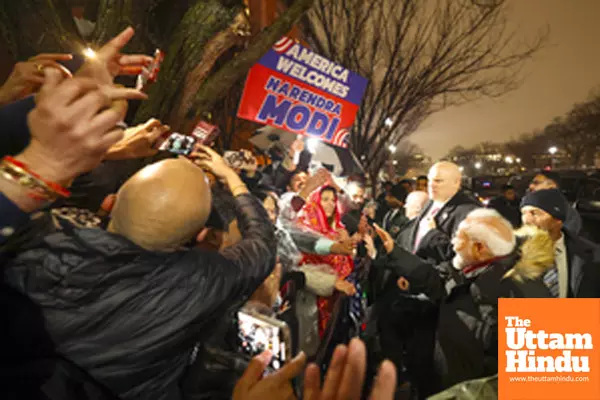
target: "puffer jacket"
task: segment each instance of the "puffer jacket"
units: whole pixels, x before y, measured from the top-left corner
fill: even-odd
[[[275,257],[274,230],[261,204],[248,194],[235,199],[239,229],[243,238],[239,243],[218,253],[195,249],[166,253],[148,252],[122,237],[100,229],[76,228],[55,231],[19,253],[8,265],[4,275],[8,283],[32,299],[41,309],[46,322],[46,328],[59,353],[86,371],[97,381],[123,399],[180,399],[180,379],[189,363],[195,346],[210,337],[218,321],[228,309],[244,303],[273,270]]]

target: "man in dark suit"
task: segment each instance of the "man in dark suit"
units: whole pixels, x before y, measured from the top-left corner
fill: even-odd
[[[382,227],[391,234],[393,238],[396,238],[403,228],[409,221],[405,214],[404,206],[408,192],[402,183],[398,183],[392,187],[385,200],[390,210],[383,216]]]
[[[403,247],[411,249],[418,256],[435,264],[439,264],[445,261],[450,261],[454,256],[451,240],[459,225],[471,211],[481,206],[477,200],[467,195],[460,190],[462,176],[458,166],[450,162],[439,162],[430,169],[429,176],[428,189],[430,200],[415,222],[410,238],[410,243],[402,243]]]
[[[523,224],[536,226],[548,232],[553,240],[555,249],[555,266],[545,274],[544,280],[553,296],[564,298],[581,298],[600,297],[600,247],[564,228],[569,206],[564,197],[558,189],[549,189],[541,190],[529,194],[523,198],[521,205]]]
[[[390,192],[394,184],[390,181],[383,182],[383,192],[377,197],[376,201],[378,206],[375,219],[379,224],[383,224],[383,219],[389,210],[389,207],[386,201],[386,198]]]

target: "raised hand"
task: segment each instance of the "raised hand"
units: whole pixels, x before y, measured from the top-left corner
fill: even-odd
[[[99,50],[96,53],[95,57],[87,59],[85,63],[82,67],[76,74],[76,76],[87,77],[92,78],[103,84],[112,84],[115,78],[120,75],[136,75],[142,72],[143,67],[150,64],[153,58],[145,55],[125,55],[120,52],[131,39],[135,33],[133,28],[128,27]]]
[[[36,106],[28,115],[28,124],[32,136],[30,144],[20,156],[32,169],[46,179],[65,183],[79,175],[94,168],[101,162],[109,148],[123,138],[123,130],[117,127],[117,123],[122,120],[127,110],[127,103],[120,100],[143,98],[142,94],[134,90],[112,87],[102,87],[93,79],[75,78],[63,81],[60,72],[49,67],[45,71],[45,82],[41,89]]]
[[[123,139],[110,148],[105,158],[110,160],[129,159],[140,158],[152,156],[157,153],[156,145],[160,138],[170,131],[170,127],[162,124],[159,120],[153,118],[144,123],[125,130]]]
[[[63,77],[67,78],[72,76],[68,69],[62,65],[57,61],[64,61],[72,59],[72,55],[68,54],[59,54],[44,53],[35,56],[24,62],[20,62],[16,63],[10,75],[4,84],[0,88],[0,106],[23,98],[37,92],[45,80],[44,69],[53,68],[60,72]]]
[[[374,227],[378,236],[379,236],[382,241],[387,253],[389,254],[393,251],[395,244],[394,240],[393,239],[389,233],[376,224],[373,224]]]
[[[340,345],[335,349],[323,386],[321,387],[320,371],[318,366],[314,364],[309,365],[305,372],[303,400],[357,400],[361,399],[362,392],[366,370],[366,349],[364,343],[358,339],[353,339],[348,346]],[[394,365],[388,361],[384,361],[376,377],[374,386],[369,397],[370,400],[393,400],[396,387],[396,371]]]
[[[347,240],[345,240],[339,241],[333,244],[330,250],[332,254],[346,255],[350,256],[354,254],[353,253],[355,246],[351,238]]]
[[[253,359],[244,373],[236,385],[233,392],[233,400],[291,400],[296,398],[290,381],[302,373],[306,362],[306,356],[302,352],[276,372],[263,378],[263,374],[266,367],[270,362],[272,355],[268,352],[264,352]]]

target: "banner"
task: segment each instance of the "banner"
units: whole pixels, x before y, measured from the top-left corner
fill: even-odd
[[[498,389],[498,400],[526,399],[531,400],[562,400],[566,399],[593,400],[600,399],[600,299],[514,298],[509,299],[501,298],[499,302],[498,329],[498,356],[499,360]]]
[[[238,117],[322,140],[337,146],[348,147],[349,134],[368,82],[366,79],[300,45],[290,38],[284,37],[251,68],[246,83],[238,112]]]

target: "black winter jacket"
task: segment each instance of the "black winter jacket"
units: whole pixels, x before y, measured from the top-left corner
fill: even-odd
[[[238,223],[243,239],[237,244],[219,253],[196,249],[166,253],[148,252],[120,236],[98,229],[72,228],[51,233],[12,260],[6,273],[9,283],[28,296],[42,309],[49,335],[55,343],[58,352],[85,370],[99,382],[124,399],[181,399],[179,384],[196,344],[211,336],[218,320],[229,309],[245,302],[272,270],[275,256],[273,227],[260,203],[248,194],[236,198]]]
[[[464,220],[469,213],[475,209],[481,207],[481,204],[473,197],[460,190],[456,195],[449,200],[439,211],[434,218],[436,226],[436,228],[429,231],[420,241],[416,254],[423,259],[433,264],[438,264],[452,259],[454,255],[451,242],[452,237],[456,232],[460,223]],[[421,220],[426,216],[433,205],[433,201],[429,201],[415,221],[411,233],[409,237],[410,243],[401,243],[402,247],[408,249],[413,249]]]
[[[386,268],[390,269],[395,277],[404,277],[406,288],[403,295],[413,295],[424,294],[432,303],[437,305],[439,314],[437,321],[437,335],[442,355],[436,359],[441,376],[442,385],[446,387],[465,380],[491,375],[497,372],[497,330],[498,298],[531,297],[551,297],[541,279],[527,281],[520,283],[504,276],[517,262],[518,253],[492,261],[489,265],[465,275],[447,263],[433,267],[412,254],[396,246],[391,254],[387,255]],[[432,339],[425,329],[419,336],[423,347],[425,338]],[[422,315],[432,316],[431,312],[421,312]],[[425,326],[425,321],[419,320],[419,326]],[[400,298],[400,290],[396,291],[395,297]],[[417,374],[428,370],[419,368]],[[404,325],[408,325],[408,317]]]

